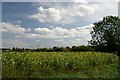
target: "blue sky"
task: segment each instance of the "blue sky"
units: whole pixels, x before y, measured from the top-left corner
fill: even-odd
[[[91,39],[90,34],[90,30],[91,32],[93,25],[94,27],[93,23],[98,21],[102,19],[105,16],[110,15],[117,16],[118,14],[118,3],[116,2],[89,2],[85,0],[81,0],[85,2],[75,2],[77,1],[69,2],[2,2],[2,24],[1,22],[2,26],[0,31],[2,32],[2,46],[10,48],[14,46],[15,47],[19,47],[36,48],[38,44],[41,47],[46,47],[61,46],[66,47],[64,46],[83,45],[87,45],[87,41],[88,41]]]

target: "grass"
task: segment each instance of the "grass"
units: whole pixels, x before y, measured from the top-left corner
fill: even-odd
[[[116,78],[118,75],[118,67],[117,62],[118,64],[118,59],[117,55],[110,53],[92,52],[55,52],[6,52],[2,53],[2,74],[3,78]]]
[[[93,67],[89,69],[83,70],[79,72],[75,73],[64,74],[53,76],[51,77],[56,78],[118,78],[119,74],[118,76],[118,65],[116,64],[111,64],[109,65],[105,65],[101,66]]]

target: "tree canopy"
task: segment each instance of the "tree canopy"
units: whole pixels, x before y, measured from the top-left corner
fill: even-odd
[[[106,16],[108,17],[104,17],[103,20],[102,20],[98,22],[94,23],[93,31],[91,31],[91,34],[90,32],[92,38],[89,42],[89,44],[93,45],[94,46],[98,46],[99,48],[99,49],[108,51],[112,52],[116,52],[116,51],[120,53],[119,48],[120,50],[120,18],[116,16]]]

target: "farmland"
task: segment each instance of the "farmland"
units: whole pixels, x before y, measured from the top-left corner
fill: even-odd
[[[116,78],[118,75],[118,58],[116,54],[111,53],[93,52],[3,52],[2,55],[2,67],[3,65],[2,73],[2,77],[5,78],[71,78],[100,78],[98,77],[105,78]]]

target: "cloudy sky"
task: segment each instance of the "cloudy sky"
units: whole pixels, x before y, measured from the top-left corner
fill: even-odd
[[[15,47],[20,47],[35,48],[39,46],[40,47],[44,47],[63,46],[83,45],[87,45],[89,40],[91,39],[90,34],[90,32],[94,26],[93,23],[98,21],[101,20],[102,20],[102,18],[108,15],[118,16],[118,3],[116,2],[89,2],[85,0],[79,0],[83,2],[79,2],[76,0],[72,0],[72,2],[2,2],[2,21],[0,24],[0,32],[2,32],[2,47],[5,47],[10,48],[14,46]]]

